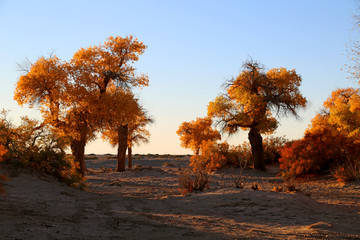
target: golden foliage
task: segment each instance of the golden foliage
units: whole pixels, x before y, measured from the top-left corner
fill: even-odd
[[[200,151],[203,142],[220,140],[222,135],[216,130],[212,129],[211,124],[212,126],[212,120],[208,118],[198,118],[190,122],[185,122],[180,125],[176,133],[180,136],[181,146],[185,148],[189,148],[194,151],[195,154],[198,155]]]
[[[0,145],[0,162],[3,161],[4,156],[7,152],[8,151],[2,143]]]
[[[360,94],[359,89],[348,88],[344,89],[340,89],[333,91],[330,97],[324,102],[324,106],[330,114],[329,115],[329,123],[336,125],[339,131],[346,133],[348,137],[354,138],[355,141],[360,143]]]
[[[134,124],[139,116],[142,112],[141,106],[139,105],[138,101],[130,91],[118,91],[108,95],[109,99],[106,101],[111,104],[107,105],[109,109],[104,111],[109,114],[105,117],[105,124],[103,128],[102,134],[102,138],[109,141],[113,146],[117,146],[119,137],[118,135],[119,131],[118,131],[120,126],[127,125],[128,127]]]
[[[44,125],[39,123],[39,121],[30,119],[27,117],[22,117],[21,125],[15,128],[6,118],[6,114],[0,118],[0,161],[3,161],[16,167],[26,167],[36,169],[59,178],[62,181],[72,186],[83,188],[84,186],[84,180],[78,172],[73,160],[66,158],[64,150],[66,143],[64,139],[52,132]],[[6,113],[4,110],[2,114]]]
[[[297,116],[297,108],[306,106],[306,100],[299,91],[299,87],[301,83],[301,77],[297,74],[295,70],[287,70],[283,68],[270,69],[266,74],[257,63],[249,62],[244,65],[244,71],[240,73],[237,77],[228,83],[227,94],[218,97],[208,105],[208,116],[218,119],[220,123],[223,123],[225,131],[230,133],[234,133],[240,128],[245,130],[250,128],[255,127],[262,133],[272,133],[277,127],[278,121],[273,117],[273,112],[277,115],[284,114],[291,114]]]
[[[301,81],[301,77],[297,74],[295,70],[287,70],[284,68],[277,68],[264,72],[262,67],[258,62],[248,61],[243,66],[243,71],[235,78],[226,83],[226,94],[218,97],[208,105],[208,116],[217,120],[217,123],[221,125],[223,130],[229,134],[233,134],[240,130],[249,130],[248,137],[251,145],[254,168],[265,172],[264,152],[261,134],[265,133],[270,134],[278,127],[278,121],[275,117],[289,114],[298,117],[297,110],[306,106],[307,101],[300,93],[299,88]]]
[[[323,173],[330,170],[337,179],[341,181],[349,181],[360,177],[360,147],[359,128],[360,116],[358,111],[356,111],[358,102],[358,90],[348,88],[346,89],[340,89],[333,91],[331,95],[324,103],[325,110],[323,114],[317,114],[314,118],[309,128],[305,131],[305,135],[303,139],[295,141],[286,145],[281,152],[281,168],[289,174],[295,176],[312,173]]]
[[[203,171],[212,171],[220,169],[227,166],[239,166],[241,160],[239,157],[240,155],[237,148],[230,147],[230,145],[226,142],[220,143],[216,143],[210,140],[202,142],[201,148],[201,155],[195,155],[191,157],[190,161],[190,165],[194,170]]]
[[[36,106],[40,108],[45,124],[49,124],[55,128],[57,133],[69,137],[73,153],[83,172],[85,167],[83,158],[84,148],[87,142],[95,137],[95,132],[101,129],[110,116],[118,122],[123,120],[125,115],[134,111],[131,107],[127,107],[131,112],[117,111],[119,107],[123,108],[132,102],[124,102],[124,96],[123,91],[131,86],[143,87],[148,85],[148,76],[144,74],[137,74],[133,64],[146,49],[145,45],[132,36],[123,38],[110,36],[102,45],[79,49],[69,62],[62,61],[55,56],[47,58],[41,57],[19,78],[16,86],[14,99],[21,105],[27,104],[31,107]],[[115,110],[111,107],[115,106]],[[121,102],[121,107],[118,102]]]

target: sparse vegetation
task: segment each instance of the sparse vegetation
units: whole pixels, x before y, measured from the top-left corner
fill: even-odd
[[[3,156],[7,153],[7,150],[3,144],[0,144],[0,162],[4,161],[3,160]],[[1,183],[1,181],[5,181],[9,179],[5,176],[0,174],[0,194],[3,194],[5,192]]]
[[[165,162],[165,164],[164,162],[162,166],[165,167],[174,167],[175,165],[174,164],[169,162]]]
[[[31,120],[23,116],[21,125],[18,127],[13,126],[11,122],[6,117],[6,111],[3,111],[3,114],[0,120],[0,144],[3,149],[2,159],[4,163],[11,164],[12,166],[24,168],[32,168],[56,177],[60,180],[71,186],[79,188],[84,188],[85,186],[83,177],[78,172],[78,166],[74,163],[73,159],[66,156],[64,149],[66,145],[66,139],[60,137],[42,124],[35,120]]]
[[[209,188],[209,176],[208,172],[200,170],[194,170],[190,168],[187,168],[180,173],[178,178],[179,182],[179,189],[180,193],[184,195],[188,194],[192,192],[202,191],[208,188]]]
[[[245,187],[245,183],[246,177],[245,171],[247,168],[247,162],[241,162],[240,160],[238,173],[237,177],[236,174],[234,180],[233,178],[234,187],[237,188],[243,189]]]

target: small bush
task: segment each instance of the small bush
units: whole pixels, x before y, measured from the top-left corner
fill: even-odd
[[[195,155],[190,158],[190,166],[197,170],[201,170],[212,171],[220,169],[224,167],[239,166],[239,154],[238,149],[230,147],[228,143],[224,142],[218,144],[211,141],[205,141],[202,145],[201,155]]]
[[[4,161],[3,160],[3,156],[7,153],[7,151],[4,145],[0,144],[0,162]],[[0,180],[1,181],[5,181],[9,179],[5,176],[0,174]],[[2,185],[1,182],[0,183],[0,194],[4,194],[5,192],[5,190],[4,190]]]
[[[104,173],[113,171],[113,169],[112,168],[102,167],[101,168],[101,172]]]
[[[251,190],[252,189],[256,191],[257,190],[262,191],[262,187],[256,183],[252,183],[254,184],[251,186]]]
[[[239,164],[239,170],[238,175],[236,175],[233,179],[233,185],[236,189],[237,188],[243,189],[245,186],[245,181],[247,178],[247,177],[244,173],[244,171],[247,167],[247,162],[244,162]]]
[[[190,168],[183,170],[180,174],[178,179],[179,181],[179,190],[181,194],[185,195],[192,192],[202,191],[207,188],[209,188],[209,174],[205,171],[198,170],[194,170]]]
[[[133,170],[137,170],[142,169],[145,167],[139,164],[134,164],[133,166]]]
[[[331,172],[335,179],[337,179],[338,182],[344,183],[360,179],[360,161],[354,161],[350,159],[347,159],[344,163],[338,166]]]
[[[174,167],[175,165],[174,164],[169,162],[166,162],[161,165],[164,167]]]

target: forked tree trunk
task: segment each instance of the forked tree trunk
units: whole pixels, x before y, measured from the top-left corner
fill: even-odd
[[[116,171],[119,172],[125,171],[125,163],[127,146],[128,130],[128,126],[126,125],[120,125],[118,129],[118,143],[117,162],[117,167]]]
[[[79,163],[79,171],[82,176],[84,176],[85,172],[87,169],[86,168],[84,156],[86,142],[87,130],[85,126],[81,131],[80,134],[80,139],[76,139],[72,140],[71,145],[71,149],[73,157],[74,155],[75,163]]]
[[[259,131],[255,128],[250,128],[250,130],[248,136],[251,146],[253,162],[254,162],[254,168],[262,171],[266,171],[264,156],[263,144],[261,135]]]
[[[128,169],[132,169],[132,147],[129,146],[128,149]]]

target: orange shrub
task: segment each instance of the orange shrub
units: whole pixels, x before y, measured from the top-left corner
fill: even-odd
[[[222,168],[226,166],[234,166],[234,165],[238,166],[239,164],[238,159],[239,161],[239,154],[237,153],[235,148],[231,148],[227,142],[217,144],[211,141],[204,141],[201,147],[202,151],[201,150],[201,155],[195,155],[191,157],[190,162],[190,166],[198,170],[203,170],[205,169],[209,171],[213,171]]]
[[[4,145],[0,144],[0,162],[3,161],[3,156],[6,154],[7,150]],[[0,180],[7,180],[8,178],[6,176],[2,175],[0,175]],[[4,193],[5,192],[0,182],[0,194]]]
[[[4,160],[3,159],[4,156],[7,152],[8,151],[4,145],[0,144],[0,162]]]
[[[337,130],[335,126],[326,123],[326,117],[319,115],[313,120],[313,124],[312,128],[308,129],[303,139],[287,143],[280,151],[281,157],[279,160],[281,169],[288,174],[292,176],[298,176],[306,174],[318,174],[329,173],[330,171],[343,165],[350,159],[355,162],[359,162],[360,150],[360,145]]]

